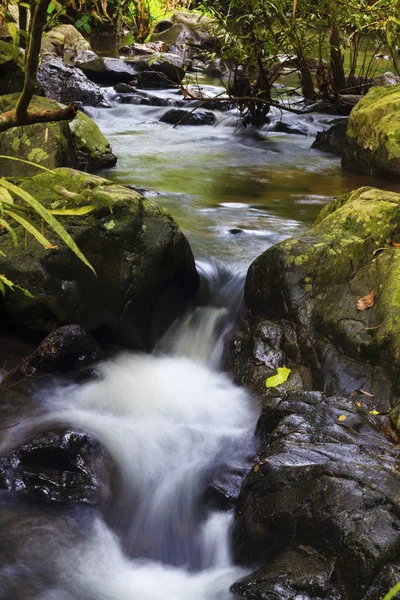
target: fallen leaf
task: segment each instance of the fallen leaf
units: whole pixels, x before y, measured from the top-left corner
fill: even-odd
[[[287,380],[291,372],[290,368],[284,367],[279,367],[281,368],[277,368],[277,374],[266,379],[266,386],[267,388],[279,386]]]
[[[379,411],[375,410],[371,410],[370,412],[369,410],[369,414],[374,415],[378,415],[380,414]]]
[[[357,402],[356,405],[361,408],[362,407],[362,403],[361,402]]]
[[[400,243],[394,242],[392,242],[392,246],[396,248],[400,248]]]
[[[360,393],[369,397],[376,397],[375,395],[362,389],[359,389],[355,390],[355,391]]]
[[[259,463],[258,465],[257,463],[254,467],[254,469],[253,469],[256,474],[259,470],[260,468],[260,467]]]
[[[347,417],[344,415],[340,415],[338,418],[339,421],[345,421]]]
[[[372,289],[367,295],[357,300],[356,306],[359,311],[363,311],[373,306],[375,302],[375,297],[374,292]]]

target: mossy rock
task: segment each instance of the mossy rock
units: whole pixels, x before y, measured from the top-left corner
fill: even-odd
[[[342,164],[345,169],[369,174],[374,176],[392,179],[397,179],[400,174],[400,85],[391,85],[386,87],[376,87],[371,89],[352,111],[349,118]]]
[[[58,218],[96,270],[97,277],[46,227],[45,234],[60,249],[47,251],[31,236],[26,237],[21,227],[16,226],[20,244],[15,248],[7,232],[0,237],[0,249],[6,256],[0,256],[0,272],[29,290],[34,298],[27,297],[21,291],[7,292],[1,303],[10,327],[26,337],[39,340],[58,326],[73,323],[99,333],[103,339],[130,347],[146,349],[150,347],[159,326],[159,307],[166,326],[175,315],[165,307],[172,307],[171,294],[187,297],[197,288],[198,278],[189,244],[171,217],[152,201],[123,186],[115,185],[109,180],[67,168],[63,168],[25,180],[21,187],[38,199],[48,208],[69,208],[94,205],[95,209],[87,215]],[[41,229],[42,221],[34,216],[32,222]]]
[[[39,164],[50,169],[63,166],[78,167],[92,171],[102,168],[115,165],[117,159],[113,153],[109,144],[94,121],[82,112],[78,112],[77,116],[72,121],[42,123],[12,128],[0,134],[0,154],[19,158]],[[18,162],[4,159],[0,159],[0,176],[29,176],[37,173],[37,168]],[[30,105],[30,110],[56,110],[64,106],[60,103],[43,97],[35,96]],[[4,112],[15,107],[19,94],[0,96],[0,112]]]
[[[13,44],[0,40],[0,94],[7,94],[21,91],[23,87],[24,75],[24,60],[22,52]]]
[[[315,385],[327,392],[348,395],[359,389],[374,394],[375,398],[364,396],[363,400],[379,410],[388,412],[400,394],[400,249],[391,244],[400,242],[400,194],[369,188],[361,188],[333,201],[321,213],[314,226],[299,238],[286,240],[264,252],[251,266],[247,277],[245,298],[253,319],[261,317],[278,321],[285,320],[294,324],[301,355],[297,362],[312,366]],[[374,290],[376,304],[364,311],[357,310],[357,300],[367,295]]]

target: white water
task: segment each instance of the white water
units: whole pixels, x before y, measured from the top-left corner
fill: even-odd
[[[53,557],[53,584],[34,599],[41,600],[222,600],[230,598],[229,586],[244,574],[243,570],[233,565],[230,550],[230,532],[233,516],[232,512],[216,511],[204,505],[203,497],[207,486],[218,474],[245,467],[254,449],[252,445],[255,416],[251,401],[244,390],[233,385],[227,376],[217,371],[221,353],[215,351],[235,309],[221,301],[222,282],[219,300],[188,315],[172,328],[153,356],[127,353],[98,366],[103,378],[83,386],[55,387],[46,394],[47,416],[40,419],[40,425],[44,430],[58,423],[67,423],[92,435],[99,440],[108,451],[116,465],[118,485],[112,491],[114,506],[110,520],[113,530],[99,517],[81,540],[61,545]],[[160,355],[163,347],[168,347],[173,356]],[[234,304],[241,296],[240,292],[229,295]],[[221,315],[227,320],[221,327]]]

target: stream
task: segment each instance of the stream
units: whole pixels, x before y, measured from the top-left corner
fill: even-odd
[[[286,114],[281,118],[292,127],[303,130],[304,136],[274,132],[280,113],[274,113],[266,130],[239,130],[235,111],[215,113],[219,121],[216,126],[180,127],[159,123],[159,118],[169,108],[124,103],[110,90],[111,109],[89,109],[119,158],[117,168],[103,174],[115,182],[147,188],[159,204],[171,213],[190,240],[203,281],[207,283],[206,301],[176,322],[157,344],[152,356],[125,352],[98,365],[102,379],[79,385],[57,379],[39,386],[31,399],[33,405],[13,429],[1,432],[0,451],[6,453],[38,431],[64,427],[81,430],[97,439],[107,451],[113,476],[108,486],[108,507],[106,512],[84,505],[68,507],[18,500],[14,495],[1,494],[0,511],[0,600],[230,600],[229,586],[248,572],[233,563],[230,553],[230,534],[234,509],[222,509],[206,499],[205,489],[216,482],[226,482],[237,491],[246,472],[250,469],[256,449],[254,431],[258,409],[248,392],[234,385],[220,369],[226,335],[235,327],[241,307],[244,276],[250,262],[269,246],[307,229],[330,198],[362,185],[388,187],[388,183],[340,171],[340,159],[309,148],[317,131],[326,128],[331,116]],[[148,92],[175,103],[175,90]],[[219,93],[214,81],[203,81],[204,90]]]

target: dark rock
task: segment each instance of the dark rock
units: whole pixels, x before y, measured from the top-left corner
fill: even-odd
[[[372,393],[376,398],[369,397],[370,406],[384,412],[390,411],[400,396],[400,366],[397,294],[400,253],[390,244],[397,241],[399,229],[400,194],[370,188],[362,188],[336,199],[324,208],[313,228],[298,238],[286,240],[264,252],[250,267],[246,282],[245,299],[251,314],[249,345],[259,321],[268,320],[280,325],[281,320],[291,322],[295,332],[300,355],[291,359],[295,363],[312,367],[314,386],[330,394],[349,395],[359,389]],[[357,301],[371,291],[375,291],[375,304],[365,311],[357,310]],[[288,355],[286,342],[281,348]],[[374,252],[384,246],[384,251]]]
[[[0,154],[17,157],[34,162],[50,169],[62,166],[78,167],[92,171],[102,168],[114,166],[117,160],[116,156],[112,152],[110,145],[95,122],[82,112],[79,111],[74,119],[69,122],[64,121],[47,123],[41,123],[13,128],[0,134]],[[0,174],[4,176],[14,176],[23,177],[37,174],[37,167],[10,160],[0,159]],[[46,98],[34,96],[30,106],[32,110],[55,110],[60,109],[60,103]],[[18,99],[18,93],[4,96],[0,96],[0,113],[14,108]]]
[[[46,96],[51,99],[67,104],[79,101],[85,105],[105,108],[111,106],[105,99],[100,87],[89,80],[79,68],[65,65],[61,59],[56,57],[52,57],[42,63],[39,68],[38,73],[38,81],[42,87]]]
[[[316,140],[312,144],[311,148],[326,152],[330,152],[337,155],[342,156],[343,154],[347,128],[348,120],[349,119],[345,118],[336,120],[326,131],[318,132],[316,136]]]
[[[174,125],[212,125],[216,123],[216,118],[214,114],[210,111],[198,111],[191,113],[188,111],[181,109],[172,109],[168,111],[160,118],[160,122],[162,122]]]
[[[302,135],[307,136],[307,130],[303,128],[299,127],[296,127],[290,124],[283,121],[277,121],[274,126],[273,130],[280,133],[285,133],[289,134]]]
[[[36,350],[35,354],[27,364],[25,368],[34,372],[38,371],[43,372],[67,371],[81,367],[97,360],[101,357],[101,349],[93,336],[78,325],[66,325],[55,330],[44,339]]]
[[[30,441],[0,460],[0,489],[17,492],[56,502],[69,503],[73,502],[95,505],[101,505],[111,497],[111,462],[105,452],[100,445],[86,434],[65,430],[40,433]]]
[[[383,434],[387,419],[383,416],[375,416],[354,401],[336,397],[327,397],[318,392],[288,393],[276,390],[274,395],[264,400],[259,429],[262,440],[257,462],[243,483],[237,508],[234,535],[234,550],[237,561],[253,564],[263,564],[267,566],[233,587],[234,591],[251,600],[295,598],[297,593],[313,600],[317,598],[359,600],[375,582],[376,573],[400,558],[398,531],[400,524],[399,497],[400,475],[397,469],[397,450]]]
[[[229,233],[234,234],[240,234],[245,233],[243,229],[237,228],[233,228],[229,230]]]
[[[29,298],[21,293],[7,294],[1,300],[1,305],[8,318],[8,325],[25,337],[41,340],[56,327],[70,323],[75,323],[95,333],[97,339],[134,348],[149,349],[160,332],[157,328],[167,327],[184,307],[185,299],[196,291],[198,278],[189,244],[172,219],[152,201],[123,186],[116,185],[108,180],[69,169],[56,169],[54,173],[46,173],[25,181],[22,187],[40,200],[44,206],[75,207],[94,205],[94,210],[87,215],[58,218],[96,270],[97,277],[49,230],[45,231],[47,238],[61,248],[50,253],[30,237],[16,249],[7,234],[0,237],[0,247],[6,256],[0,256],[0,272],[6,272],[13,281],[23,283],[35,297]],[[163,313],[158,313],[160,305],[171,321],[159,320]],[[56,191],[60,189],[67,189],[73,198],[63,196]],[[32,221],[40,228],[40,217]],[[171,306],[171,296],[176,301]],[[170,304],[169,311],[164,308]]]
[[[209,60],[206,64],[205,71],[206,75],[212,78],[216,78],[220,79],[227,74],[228,70],[225,64],[219,59]]]
[[[1,94],[8,94],[22,91],[24,80],[24,58],[22,53],[19,48],[16,48],[13,44],[0,40],[0,86]]]
[[[93,369],[85,369],[76,377],[75,382],[78,384],[83,385],[91,382],[98,381],[103,379],[102,375],[97,371]]]
[[[137,73],[134,67],[123,60],[118,58],[111,58],[100,57],[87,61],[79,61],[75,64],[85,73],[90,80],[107,85],[113,85],[121,82],[126,83],[130,83],[135,77]]]
[[[131,85],[124,83],[120,82],[114,86],[114,90],[118,93],[135,93],[136,91],[135,87],[134,87]]]
[[[205,489],[203,500],[208,507],[219,510],[227,510],[234,507],[239,497],[240,489],[243,480],[249,468],[241,467],[230,467],[223,469],[219,469],[217,473],[212,479]]]
[[[154,29],[155,34],[163,32],[171,28],[174,22],[170,19],[163,19],[157,23]]]
[[[126,61],[137,72],[137,85],[141,88],[166,88],[180,85],[185,75],[184,62],[180,56],[170,53],[153,53],[146,56],[142,56],[134,57]]]

